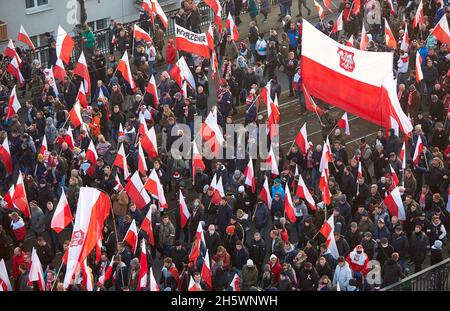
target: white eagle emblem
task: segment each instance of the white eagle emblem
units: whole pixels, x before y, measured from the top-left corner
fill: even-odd
[[[340,57],[340,64],[339,62],[340,67],[347,71],[351,72],[353,71],[355,67],[355,63],[353,57],[354,57],[354,53],[341,49],[343,48],[338,48],[338,50],[337,52]]]

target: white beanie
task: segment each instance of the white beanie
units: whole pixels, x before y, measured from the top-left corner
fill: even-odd
[[[253,260],[252,259],[248,259],[247,262],[247,266],[249,267],[253,267],[254,265]]]
[[[274,254],[273,253],[270,257],[270,260],[275,259],[277,259],[277,256]]]
[[[238,187],[238,192],[240,192],[241,193],[245,191],[245,189],[243,185],[242,185]]]

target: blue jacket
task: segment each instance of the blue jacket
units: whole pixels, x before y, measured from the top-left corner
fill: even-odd
[[[278,187],[276,187],[273,185],[271,189],[271,194],[272,198],[274,198],[277,192],[281,193],[281,200],[284,201],[285,193],[285,192],[282,186],[281,185],[280,183]]]

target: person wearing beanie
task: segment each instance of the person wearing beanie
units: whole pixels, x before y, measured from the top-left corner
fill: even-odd
[[[442,241],[438,240],[436,240],[431,248],[430,261],[430,265],[432,266],[442,261],[443,261],[443,257],[442,248],[443,244]]]
[[[280,262],[278,258],[275,254],[272,254],[269,260],[270,270],[273,275],[274,279],[273,281],[273,285],[276,286],[278,285],[279,277],[280,277],[281,269],[282,268]]]
[[[428,236],[426,234],[423,230],[422,224],[418,223],[415,226],[414,230],[409,241],[409,253],[411,260],[415,266],[415,273],[422,270],[422,265],[426,257],[426,253],[429,242]]]
[[[254,264],[252,259],[248,259],[246,265],[243,266],[242,271],[242,285],[241,290],[243,291],[247,291],[253,286],[257,286],[258,280],[258,271],[255,265]]]
[[[316,291],[318,287],[319,279],[319,275],[313,266],[311,262],[305,262],[304,267],[299,274],[298,285],[299,290],[304,291]]]

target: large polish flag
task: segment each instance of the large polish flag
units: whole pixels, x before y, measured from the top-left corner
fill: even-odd
[[[430,35],[432,35],[443,44],[450,44],[450,34],[449,27],[446,14],[444,14],[436,25],[431,32]]]
[[[73,72],[74,74],[79,76],[83,78],[84,84],[84,89],[86,93],[89,93],[91,89],[91,83],[88,66],[83,52],[81,52],[81,53],[75,68]]]
[[[395,187],[387,197],[383,201],[392,216],[396,216],[400,221],[405,221],[406,219],[406,214],[400,192],[399,187]]]
[[[65,64],[68,65],[70,61],[71,55],[74,48],[75,44],[74,40],[70,37],[64,29],[59,25],[57,33],[56,44],[56,49],[57,57],[58,59],[62,59]]]
[[[349,113],[386,128],[389,126],[391,115],[396,119],[404,133],[409,133],[412,129],[412,125],[402,110],[398,101],[394,96],[397,92],[392,73],[393,54],[385,52],[366,52],[340,44],[321,32],[308,22],[303,19],[302,54],[302,73],[303,83],[311,95],[334,105]],[[317,46],[322,46],[318,51]],[[332,89],[328,85],[333,85]]]
[[[68,288],[73,281],[72,277],[97,244],[102,235],[104,223],[109,215],[111,208],[111,202],[108,195],[94,188],[88,187],[81,187],[80,190],[74,227],[68,251],[68,255],[67,268],[64,280],[64,288]]]
[[[129,180],[124,189],[127,193],[130,198],[135,204],[137,208],[141,210],[143,208],[148,204],[151,200],[143,185],[138,171],[135,171],[135,172]]]
[[[175,25],[175,41],[177,49],[201,56],[206,58],[210,58],[210,52],[208,44],[207,35],[204,33],[195,33],[176,24]]]
[[[51,221],[51,227],[55,232],[59,233],[65,228],[72,222],[73,218],[69,204],[67,198],[65,194],[64,189],[62,189],[62,193]]]
[[[11,285],[10,281],[6,267],[3,257],[0,261],[0,291],[12,291],[13,289]]]

